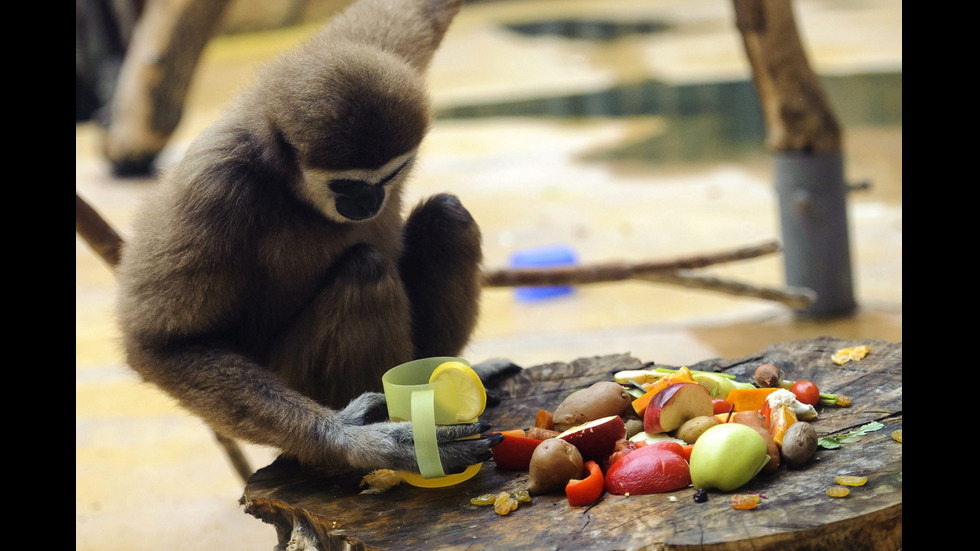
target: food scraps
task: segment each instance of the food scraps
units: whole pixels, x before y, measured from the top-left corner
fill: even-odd
[[[359,487],[369,486],[360,493],[364,494],[381,494],[400,484],[403,480],[399,472],[391,469],[379,469],[371,472],[364,476],[360,482]]]
[[[836,364],[843,365],[850,361],[855,361],[863,359],[870,351],[870,347],[865,345],[843,348],[839,350],[832,355],[832,361]]]
[[[851,405],[847,395],[823,393],[809,380],[788,380],[770,364],[756,370],[757,379],[750,383],[736,381],[733,375],[680,368],[617,372],[613,380],[570,393],[554,410],[538,409],[531,428],[498,431],[505,439],[491,450],[498,469],[528,472],[527,488],[516,492],[491,492],[469,499],[474,506],[492,506],[497,515],[509,515],[535,495],[564,492],[570,507],[591,507],[607,494],[624,496],[673,492],[693,486],[695,503],[705,503],[711,490],[734,492],[757,476],[777,471],[784,462],[795,469],[811,461],[817,448],[832,449],[857,441],[864,435],[884,427],[875,421],[843,434],[818,438],[810,422],[818,417],[818,407]],[[397,472],[381,470],[366,476],[362,484],[370,487],[362,493],[381,493],[401,482]],[[749,492],[730,495],[732,509],[749,510],[756,508],[765,496]],[[838,477],[838,485],[825,491],[829,497],[845,497],[850,487],[865,484],[867,477]],[[871,348],[864,346],[843,349],[836,354],[848,361],[864,358]],[[901,429],[891,435],[901,442]],[[676,496],[665,497],[676,502]]]

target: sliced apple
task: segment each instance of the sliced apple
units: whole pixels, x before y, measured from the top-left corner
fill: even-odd
[[[557,438],[564,440],[573,445],[577,448],[585,461],[596,461],[601,464],[614,450],[617,441],[626,438],[626,428],[623,419],[618,416],[606,416],[569,429],[559,434]]]
[[[717,373],[703,372],[693,374],[694,381],[706,387],[709,391],[712,398],[719,398],[723,399],[727,397],[730,391],[736,388],[732,380]]]
[[[650,434],[644,431],[639,433],[638,433],[629,439],[630,441],[647,445],[659,442],[675,442],[682,445],[686,443],[682,440],[678,439],[665,433]]]
[[[654,382],[664,377],[667,373],[658,372],[647,370],[626,370],[617,372],[614,376],[614,380],[619,384],[626,385],[633,383],[641,385]]]
[[[668,432],[676,429],[686,421],[695,417],[714,415],[714,408],[709,390],[700,384],[692,382],[679,382],[668,386],[656,394],[644,413],[644,431],[651,434]]]

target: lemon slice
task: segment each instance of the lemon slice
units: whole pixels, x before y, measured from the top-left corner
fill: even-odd
[[[455,412],[456,422],[472,422],[484,411],[486,404],[486,395],[484,385],[475,371],[464,363],[456,361],[448,361],[439,365],[430,375],[429,384],[442,383],[442,388],[437,389],[434,399],[437,409],[448,412]]]

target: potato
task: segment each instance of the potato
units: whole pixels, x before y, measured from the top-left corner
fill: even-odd
[[[612,381],[600,381],[585,389],[571,393],[555,410],[553,416],[555,429],[560,432],[584,423],[612,415],[621,415],[632,402],[632,398],[621,385]]]
[[[789,427],[783,437],[782,444],[782,456],[789,466],[797,467],[802,465],[809,461],[817,449],[818,440],[815,430],[808,422],[798,421]]]
[[[764,416],[759,411],[744,411],[736,412],[732,417],[732,422],[743,424],[754,429],[761,434],[766,442],[770,462],[762,469],[762,473],[772,473],[778,470],[780,462],[780,451],[766,425]]]
[[[541,495],[563,489],[569,480],[581,477],[584,463],[582,456],[575,446],[564,440],[557,438],[550,438],[540,443],[535,449],[530,460],[528,490],[531,495]]]
[[[676,431],[674,435],[677,438],[683,440],[688,444],[694,444],[700,435],[709,428],[721,423],[715,416],[699,416],[688,420],[681,425]]]
[[[635,417],[629,417],[631,418],[624,419],[627,432],[626,437],[631,438],[635,435],[639,433],[644,431],[642,419]]]

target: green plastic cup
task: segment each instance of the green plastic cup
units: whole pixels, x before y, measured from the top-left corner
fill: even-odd
[[[437,367],[447,362],[458,362],[470,366],[465,360],[453,357],[431,357],[405,363],[388,370],[382,378],[389,416],[392,421],[411,421],[416,455],[420,473],[401,472],[403,479],[414,486],[425,487],[442,487],[457,484],[473,477],[480,469],[482,464],[471,465],[462,473],[446,475],[442,467],[436,436],[436,425],[477,422],[479,416],[465,420],[458,419],[457,411],[450,406],[455,401],[447,398],[453,391],[449,386],[439,382],[429,383],[429,379]]]

